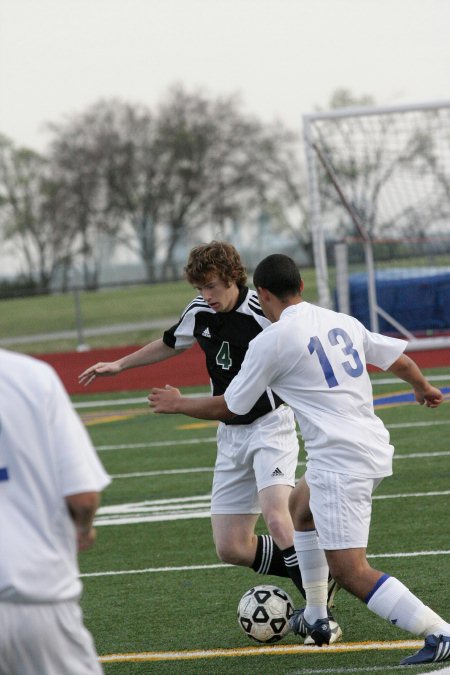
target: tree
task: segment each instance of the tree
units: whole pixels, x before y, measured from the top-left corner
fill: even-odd
[[[181,237],[208,223],[214,226],[218,233],[223,232],[226,219],[236,219],[248,203],[248,191],[255,188],[254,172],[252,165],[252,144],[257,141],[261,126],[256,121],[243,115],[240,111],[237,99],[233,97],[211,100],[201,93],[189,94],[180,87],[174,87],[160,108],[157,118],[157,136],[159,147],[165,148],[161,156],[165,190],[161,211],[161,216],[169,229],[165,261],[166,270],[173,264],[173,252]]]
[[[265,129],[255,149],[255,166],[259,197],[258,206],[263,208],[270,220],[275,231],[288,233],[296,240],[299,247],[308,251],[311,246],[311,237],[309,226],[308,194],[303,164],[300,159],[302,155],[302,149],[299,136],[279,125]]]
[[[119,225],[116,221],[108,216],[108,206],[106,202],[105,171],[109,160],[110,148],[102,144],[103,138],[98,132],[97,127],[99,120],[95,109],[89,109],[84,114],[74,116],[63,124],[50,126],[53,136],[50,146],[50,163],[64,194],[66,214],[70,227],[76,233],[76,254],[81,260],[84,285],[88,288],[97,288],[100,273],[102,241],[117,232]]]
[[[145,267],[148,281],[153,281],[155,277],[155,267],[157,248],[156,229],[160,219],[159,215],[164,178],[158,170],[159,152],[155,139],[155,125],[150,111],[144,106],[128,104],[118,100],[99,101],[91,107],[85,117],[85,123],[89,122],[89,126],[93,145],[98,148],[99,157],[97,164],[104,197],[103,215],[108,226],[108,235],[113,235],[116,241],[127,246],[141,257]],[[130,237],[126,225],[130,224],[135,237]]]
[[[63,205],[60,186],[52,175],[48,161],[42,156],[32,150],[25,148],[16,148],[12,142],[2,136],[0,140],[0,178],[1,192],[0,207],[5,239],[11,241],[21,256],[28,278],[33,280],[37,276],[38,287],[40,291],[47,292],[56,274],[68,265],[72,254],[71,247],[74,234],[63,217]]]
[[[103,215],[117,241],[133,247],[143,260],[149,281],[155,278],[156,251],[162,259],[163,275],[178,275],[174,254],[177,247],[188,235],[195,239],[197,229],[207,225],[214,228],[219,235],[225,231],[225,223],[253,210],[262,199],[262,187],[264,181],[274,182],[273,170],[264,170],[264,161],[273,165],[277,151],[277,142],[283,139],[282,132],[267,151],[268,130],[256,120],[241,113],[236,97],[212,99],[199,92],[189,93],[179,86],[172,88],[155,113],[142,106],[126,104],[116,100],[99,102],[90,108],[78,121],[72,138],[79,140],[81,127],[86,128],[98,173],[90,182],[99,181],[102,186]],[[280,176],[293,156],[286,153],[280,163]],[[135,236],[131,241],[124,226],[130,224]],[[272,184],[271,195],[276,194]],[[70,155],[77,154],[74,147]],[[283,148],[287,145],[286,135]]]
[[[156,279],[156,263],[162,262],[163,276],[179,276],[175,253],[180,244],[197,240],[206,232],[224,237],[230,223],[234,228],[243,217],[247,223],[264,213],[278,229],[288,228],[297,233],[300,241],[306,241],[304,190],[297,156],[297,138],[281,126],[268,127],[242,112],[239,101],[235,96],[212,99],[200,91],[188,92],[181,86],[174,86],[154,113],[145,106],[127,103],[116,99],[102,100],[50,127],[51,135],[48,156],[41,159],[46,178],[39,189],[46,200],[39,213],[34,214],[35,221],[45,216],[48,222],[59,220],[52,230],[41,229],[42,241],[51,242],[51,235],[63,230],[70,239],[70,246],[65,246],[66,261],[81,262],[84,287],[97,288],[105,246],[128,245],[144,262],[148,281]]]

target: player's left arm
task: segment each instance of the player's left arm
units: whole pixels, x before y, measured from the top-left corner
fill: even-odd
[[[148,397],[150,407],[156,412],[169,414],[178,413],[192,417],[201,419],[216,420],[228,420],[235,416],[228,408],[223,395],[219,396],[208,396],[196,398],[182,396],[180,390],[167,384],[164,388],[153,388]]]
[[[437,388],[431,385],[425,377],[418,366],[411,358],[403,354],[387,369],[398,377],[409,383],[413,388],[416,400],[420,404],[432,408],[439,406],[444,399],[442,392]]]

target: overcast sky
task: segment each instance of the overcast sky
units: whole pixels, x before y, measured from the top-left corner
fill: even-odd
[[[118,97],[130,102],[156,106],[173,83],[182,83],[190,90],[200,87],[212,96],[240,93],[244,110],[268,122],[278,118],[294,129],[301,129],[301,115],[326,106],[333,91],[340,86],[350,89],[355,95],[372,94],[380,105],[388,105],[450,99],[450,0],[0,0],[0,131],[20,144],[43,150],[46,140],[44,123],[62,121],[65,115],[80,111],[100,98]]]

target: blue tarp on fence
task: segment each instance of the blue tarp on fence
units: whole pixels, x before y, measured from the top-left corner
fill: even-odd
[[[395,268],[376,271],[375,275],[377,299],[378,305],[411,332],[417,332],[435,330],[450,330],[450,267],[429,268]],[[367,274],[363,273],[349,275],[350,314],[359,319],[366,327],[370,328],[370,321],[367,284]],[[379,316],[379,332],[388,333],[394,330],[391,324]]]

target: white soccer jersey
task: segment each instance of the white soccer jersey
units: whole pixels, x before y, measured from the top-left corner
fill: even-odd
[[[78,567],[75,528],[63,497],[84,492],[100,492],[110,481],[95,453],[89,437],[58,377],[50,366],[33,358],[0,349],[0,601],[25,602],[50,602],[77,598],[81,590]]]
[[[315,306],[305,301],[284,309],[279,320],[267,328],[251,342],[240,372],[227,389],[225,397],[229,410],[242,415],[252,406],[256,398],[268,387],[281,397],[295,412],[305,444],[309,467],[369,477],[380,477],[392,474],[393,448],[389,441],[389,434],[381,420],[374,413],[372,387],[366,368],[366,362],[385,370],[402,354],[406,346],[406,341],[387,337],[370,332],[355,318]]]

